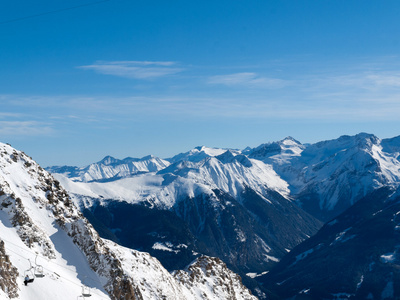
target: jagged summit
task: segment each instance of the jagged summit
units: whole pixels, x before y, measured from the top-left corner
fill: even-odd
[[[108,156],[104,157],[100,162],[99,160],[99,164],[108,165],[114,164],[119,162],[120,160],[117,159],[111,156]]]
[[[337,139],[322,141],[308,146],[302,151],[300,156],[294,157],[286,163],[275,167],[276,171],[289,183],[292,193],[303,208],[325,220],[335,216],[375,189],[387,185],[395,184],[400,181],[400,164],[395,153],[388,153],[383,149],[391,149],[388,141],[383,146],[381,140],[374,135],[365,133],[361,133],[354,136],[342,136]]]
[[[213,157],[218,156],[224,153],[228,150],[234,153],[239,153],[239,151],[231,149],[214,148],[210,148],[205,146],[199,146],[187,152],[183,153],[181,153],[171,158],[166,159],[172,163],[173,163],[181,161],[185,161],[198,162],[208,157]]]
[[[263,144],[251,150],[246,150],[249,157],[261,160],[267,163],[276,164],[283,164],[288,162],[294,157],[301,155],[301,153],[306,147],[292,137],[287,137],[280,141],[276,142],[272,142]]]
[[[81,167],[69,167],[65,166],[61,167],[51,167],[47,168],[48,171],[54,173],[59,173],[64,174],[73,180],[82,182],[114,180],[118,178],[127,177],[137,174],[143,173],[156,172],[165,168],[170,164],[168,161],[158,158],[152,155],[148,155],[140,159],[128,157],[122,160],[116,159],[111,156],[107,156],[97,163],[93,163],[88,166],[80,168]]]

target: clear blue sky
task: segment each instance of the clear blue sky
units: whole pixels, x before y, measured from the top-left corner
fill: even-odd
[[[304,143],[336,138],[344,134],[352,135],[364,131],[385,138],[400,135],[400,1],[353,0],[271,1],[154,1],[114,0],[104,1],[76,0],[1,1],[0,9],[0,140],[22,150],[44,166],[65,164],[84,166],[109,154],[118,158],[141,157],[150,154],[166,158],[200,145],[241,149],[292,136]]]

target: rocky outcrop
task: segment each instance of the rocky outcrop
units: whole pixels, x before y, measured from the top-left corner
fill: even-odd
[[[9,298],[13,298],[18,297],[18,286],[16,282],[17,278],[19,275],[17,268],[13,266],[9,259],[9,257],[6,253],[4,246],[4,241],[0,240],[0,287],[6,294]]]
[[[197,259],[184,270],[181,270],[174,273],[175,278],[178,280],[195,295],[200,294],[203,300],[214,299],[215,295],[219,295],[220,299],[241,300],[253,300],[257,299],[242,283],[240,276],[234,273],[227,268],[226,264],[222,262],[219,258],[215,258],[204,256],[202,256]]]

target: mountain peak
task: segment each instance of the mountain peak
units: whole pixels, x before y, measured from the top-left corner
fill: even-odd
[[[167,160],[173,163],[186,160],[187,161],[195,162],[199,162],[206,158],[211,157],[215,157],[222,154],[227,151],[225,150],[227,149],[216,148],[212,148],[204,146],[198,146],[187,152],[178,154],[171,158]]]
[[[280,141],[281,144],[288,145],[293,144],[297,145],[301,145],[301,143],[297,140],[290,136],[288,136],[286,137]]]
[[[215,157],[219,160],[224,163],[226,162],[230,162],[234,159],[235,155],[231,150],[228,150],[223,153]]]
[[[139,160],[141,161],[143,161],[150,160],[156,158],[154,155],[148,155],[143,157]]]
[[[108,155],[109,156],[105,156],[99,163],[100,164],[106,165],[110,165],[119,161],[119,160],[113,157]]]

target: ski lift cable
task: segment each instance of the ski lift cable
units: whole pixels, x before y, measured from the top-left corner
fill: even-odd
[[[78,284],[69,279],[57,274],[58,276],[59,277],[66,281],[67,281],[77,286],[81,287],[85,286],[82,284]],[[101,298],[101,299],[105,299],[109,300],[109,298],[104,298],[104,296],[91,289],[90,288],[90,292],[91,294],[95,294]],[[12,250],[8,249],[6,249],[24,259],[26,259],[27,258],[18,253]],[[28,271],[32,273],[32,264],[30,264],[30,265],[29,269],[25,270],[24,271],[24,277]],[[47,268],[43,267],[44,270],[46,270],[51,273],[54,273],[54,271]],[[33,277],[36,277],[33,272]],[[30,261],[28,258],[29,263],[32,263]],[[71,270],[67,268],[67,270],[71,271]],[[90,278],[89,276],[88,278]]]
[[[58,277],[59,277],[66,281],[67,281],[77,286],[83,287],[83,284],[77,284],[77,283],[70,280],[65,277],[62,276],[58,274],[57,273]],[[91,293],[94,294],[95,294],[103,299],[110,299],[108,298],[104,298],[104,296],[91,289]],[[19,256],[24,259],[27,259],[24,256],[12,250],[8,249],[6,250],[8,250]],[[54,273],[54,271],[45,267],[42,268],[44,269],[51,273]],[[24,270],[24,273],[31,270],[33,267],[28,268],[30,269]],[[89,276],[88,278],[90,278]]]
[[[27,19],[38,17],[42,16],[56,13],[69,10],[77,9],[83,7],[95,5],[106,2],[110,1],[112,0],[100,0],[102,1],[98,1],[87,3],[61,9],[44,12],[26,16],[18,18],[8,20],[0,22],[0,25],[14,22],[21,21]]]
[[[71,272],[76,273],[76,270],[73,270],[69,268],[63,266],[57,263],[50,261],[47,262],[54,264],[67,270]],[[97,282],[101,284],[101,282],[98,278],[97,280],[92,277],[85,275],[85,277],[90,279],[94,282]],[[24,259],[26,259],[26,257],[10,249],[8,249],[6,250],[12,252],[15,254],[19,256]],[[42,268],[52,273],[54,271],[52,270],[42,266]],[[30,268],[26,270],[29,270],[34,269],[30,261],[30,259],[27,260],[30,262]],[[32,251],[29,251],[25,249],[22,250],[24,250],[28,252],[33,253]],[[64,278],[65,279],[68,281],[69,281],[68,279]],[[75,283],[71,281],[72,283],[77,284]],[[21,247],[19,248],[23,249]]]
[[[3,240],[10,244],[11,244],[20,249],[26,252],[31,253],[37,256],[38,257],[40,257],[47,261],[49,263],[56,265],[65,269],[71,272],[76,272],[76,269],[69,268],[65,266],[55,262],[48,258],[43,256],[38,253],[27,249],[19,246],[5,239],[1,238]],[[10,249],[6,249],[21,257],[26,259],[26,257],[21,255],[18,253]],[[101,281],[97,279],[97,280],[92,277],[89,276],[86,276],[86,277],[94,281],[99,282]],[[35,263],[37,266],[36,260],[35,258]]]
[[[30,253],[37,255],[47,260],[47,262],[58,266],[63,268],[71,272],[77,273],[75,272],[77,271],[57,263],[50,260],[48,260],[44,257],[35,252],[28,250],[17,245],[9,241],[2,238],[1,239],[13,245],[18,248]],[[85,275],[86,278],[90,279],[94,282],[97,282],[101,284],[101,282],[98,278],[96,279],[93,278],[93,277]],[[21,254],[9,249],[6,250],[12,252],[15,254],[19,256],[24,259],[26,259],[26,256],[21,255]],[[50,272],[54,272],[53,271],[49,269],[42,266],[43,268]],[[29,259],[28,259],[30,263],[30,270],[32,267],[32,265]]]

